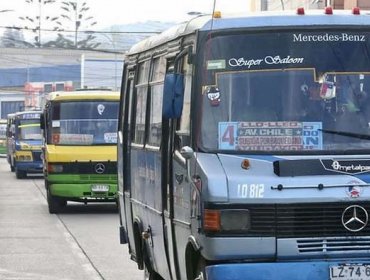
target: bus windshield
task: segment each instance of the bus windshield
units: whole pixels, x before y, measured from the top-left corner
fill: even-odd
[[[42,136],[40,127],[40,123],[39,119],[32,119],[26,120],[28,119],[21,119],[23,120],[19,120],[18,129],[18,135],[19,140],[41,140]]]
[[[51,133],[49,141],[53,144],[64,145],[97,145],[101,144],[108,145],[113,145],[117,143],[118,109],[118,102],[106,101],[94,101],[89,100],[85,101],[59,102],[53,104],[52,113]]]
[[[358,31],[318,31],[310,32],[306,30],[301,32],[297,31],[250,34],[233,34],[213,37],[206,42],[204,53],[205,69],[202,73],[202,94],[200,143],[204,150],[226,150],[258,152],[263,151],[271,151],[281,153],[288,151],[299,151],[323,153],[347,150],[370,150],[370,63],[369,42],[370,32]]]

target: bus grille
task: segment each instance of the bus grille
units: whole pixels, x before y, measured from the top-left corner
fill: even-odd
[[[335,203],[297,204],[255,205],[250,205],[246,208],[250,211],[251,217],[251,228],[246,232],[234,232],[229,234],[234,235],[256,237],[296,238],[315,237],[336,237],[340,236],[344,237],[357,236],[370,236],[370,221],[365,228],[357,232],[350,232],[342,225],[342,215],[344,210],[351,205],[359,205],[365,208],[370,217],[370,203],[356,201],[356,202]],[[238,205],[237,209],[245,208],[245,206]]]
[[[117,163],[115,162],[73,162],[69,163],[61,163],[59,164],[63,164],[63,171],[64,173],[73,174],[79,174],[79,175],[83,174],[90,178],[90,175],[94,174],[98,176],[111,174],[109,175],[116,175],[117,173]],[[97,165],[100,165],[100,170],[97,169]]]
[[[305,239],[301,239],[297,240],[298,249],[300,253],[307,253],[305,254],[314,253],[331,253],[347,251],[368,252],[370,249],[370,238],[366,237],[350,238],[351,239],[340,238],[336,238],[325,238]]]
[[[276,217],[276,225],[277,237],[297,237],[348,236],[365,236],[370,235],[370,225],[357,232],[350,232],[342,225],[342,215],[344,210],[351,205],[360,205],[365,208],[368,213],[370,213],[370,205],[367,203],[349,202],[347,203],[330,203],[308,204],[282,205],[277,206]]]

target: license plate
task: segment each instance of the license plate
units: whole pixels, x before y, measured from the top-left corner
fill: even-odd
[[[91,187],[91,191],[94,192],[108,192],[109,190],[109,185],[103,185],[95,184],[97,185],[92,185]]]
[[[330,266],[330,280],[370,280],[370,265],[364,265],[360,264],[358,265],[346,265]]]

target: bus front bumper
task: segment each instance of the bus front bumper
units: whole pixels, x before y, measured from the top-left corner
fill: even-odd
[[[16,168],[21,171],[25,171],[28,173],[43,173],[43,163],[41,162],[25,162],[17,161],[16,164]]]
[[[350,259],[346,259],[339,261],[287,262],[263,263],[251,263],[225,264],[211,265],[206,267],[207,280],[310,280],[351,279],[370,279],[370,257],[367,259],[358,260]],[[339,266],[344,264],[352,264],[356,267],[352,273],[353,278],[343,278],[340,274],[340,270],[332,270],[332,278],[330,278],[330,271],[332,266]],[[368,269],[364,266],[359,270],[357,265],[361,264],[368,264]],[[349,267],[347,271],[343,271],[343,276],[346,272],[348,276],[352,272]],[[356,271],[361,274],[361,277],[355,275]]]

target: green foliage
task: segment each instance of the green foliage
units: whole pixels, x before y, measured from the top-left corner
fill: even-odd
[[[72,40],[74,48],[88,49],[92,49],[97,47],[100,43],[91,43],[96,37],[91,34],[79,33],[80,29],[86,30],[92,27],[97,24],[93,17],[88,14],[89,8],[86,2],[83,2],[81,5],[79,2],[67,1],[63,1],[61,8],[64,12],[61,16],[63,20],[63,26],[66,26],[68,30],[74,30],[74,40],[65,36],[60,33],[58,34],[60,42],[64,44],[70,45]]]
[[[6,28],[1,38],[1,46],[4,47],[12,48],[13,47],[23,47],[32,46],[32,44],[27,43],[24,38],[22,31],[14,27],[12,28]]]
[[[48,47],[69,48],[92,49],[98,47],[101,43],[93,43],[95,36],[91,34],[79,33],[80,28],[87,29],[97,24],[93,17],[88,15],[89,8],[86,2],[81,3],[70,1],[65,1],[61,2],[60,10],[60,14],[57,16],[42,15],[43,8],[47,5],[51,5],[55,6],[58,2],[55,0],[24,0],[27,4],[37,8],[38,14],[33,16],[28,14],[27,16],[19,17],[25,24],[24,29],[29,30],[34,34],[34,41],[27,44],[33,47]],[[46,41],[44,36],[42,36],[46,26],[55,33],[56,39]],[[66,34],[73,34],[73,36],[69,36]]]
[[[42,16],[41,12],[46,5],[56,4],[56,0],[24,0],[27,4],[33,7],[37,7],[39,11],[38,15],[31,16],[33,15],[22,16],[18,18],[23,21],[25,25],[23,28],[26,30],[30,30],[34,35],[34,41],[29,44],[35,47],[43,47],[44,45],[42,38],[42,30],[44,26],[52,26],[53,30],[57,31],[61,29],[55,24],[60,17],[51,17],[47,15]],[[24,9],[27,11],[29,9]]]

